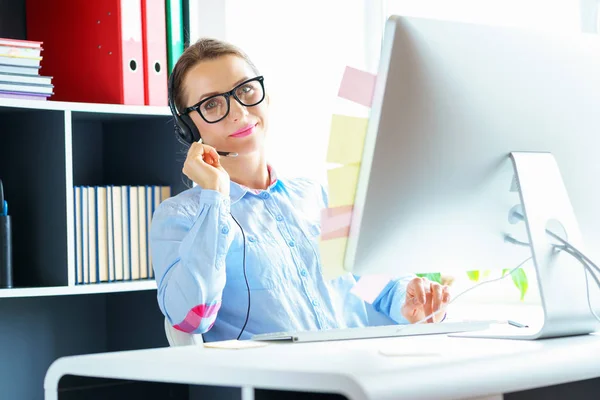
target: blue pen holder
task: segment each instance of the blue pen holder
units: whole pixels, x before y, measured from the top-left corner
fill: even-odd
[[[8,214],[8,206],[7,201],[3,200],[2,185],[0,180],[0,288],[12,288],[13,284],[12,271],[12,250],[11,227],[11,220]]]

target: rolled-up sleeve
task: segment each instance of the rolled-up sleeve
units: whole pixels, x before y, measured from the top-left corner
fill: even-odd
[[[405,300],[407,285],[417,275],[409,275],[390,280],[377,297],[373,303],[373,306],[377,311],[382,313],[390,318],[398,324],[408,324],[409,322],[402,314],[401,310]]]
[[[158,290],[157,294],[159,307],[168,320],[175,328],[188,333],[204,333],[212,327],[221,305],[222,293],[226,281],[225,258],[233,239],[232,223],[229,199],[216,191],[195,189],[192,195],[178,196],[165,200],[156,210],[153,216],[150,234],[150,245],[153,264]]]

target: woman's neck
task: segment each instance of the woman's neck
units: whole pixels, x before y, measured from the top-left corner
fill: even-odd
[[[221,162],[230,177],[231,181],[252,189],[258,189],[262,190],[268,188],[270,181],[269,173],[264,154],[260,153],[253,153],[255,154],[241,155],[234,158],[221,158]]]

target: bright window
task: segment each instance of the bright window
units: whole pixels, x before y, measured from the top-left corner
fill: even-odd
[[[598,32],[598,11],[600,4],[600,0],[452,0],[381,0],[383,5],[382,17],[384,20],[390,15],[394,14],[398,15],[458,21],[472,23],[479,23],[498,26],[517,27],[539,30],[574,32]],[[370,32],[370,35],[377,35],[380,41],[383,30]]]
[[[225,0],[204,5],[205,0],[191,0],[192,7],[199,16],[197,36],[208,35],[227,40],[240,47],[247,53],[265,77],[265,85],[271,99],[270,123],[268,143],[268,159],[282,174],[307,176],[325,182],[325,159],[332,111],[361,112],[366,116],[366,110],[337,100],[337,93],[345,65],[364,69],[366,64],[365,23],[365,0],[304,0],[299,2],[264,0]]]
[[[435,0],[385,0],[385,10],[387,14],[394,14],[433,18],[505,26],[513,26],[528,27],[537,29],[566,30],[579,31],[581,26],[580,9],[580,2],[575,0]],[[589,7],[593,2],[582,1],[581,3]]]

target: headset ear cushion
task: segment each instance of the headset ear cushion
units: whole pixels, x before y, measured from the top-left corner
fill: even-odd
[[[187,129],[183,126],[182,126],[181,122],[175,122],[174,126],[175,130],[175,132],[179,140],[185,144],[190,145],[192,140],[192,138]]]
[[[181,120],[183,123],[188,129],[186,129],[186,133],[190,140],[188,143],[198,142],[200,139],[200,134],[193,121],[190,116],[186,114],[187,115],[182,115],[180,116]]]
[[[168,80],[168,103],[172,116],[173,114],[175,132],[177,136],[178,140],[185,144],[190,145],[194,142],[194,135],[191,128],[195,128],[193,122],[189,116],[185,115],[180,116],[177,111],[174,101],[173,97],[174,79],[174,75],[172,72]]]

